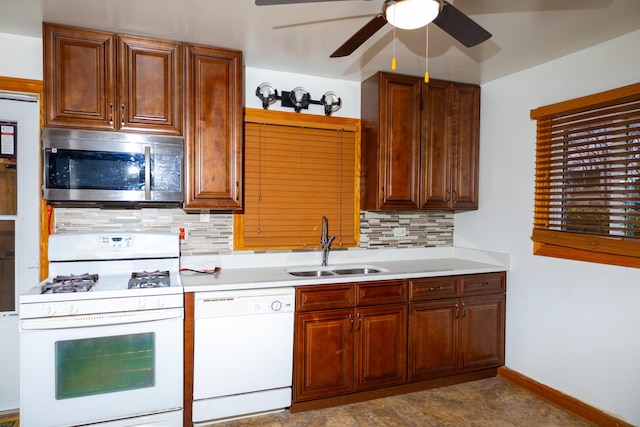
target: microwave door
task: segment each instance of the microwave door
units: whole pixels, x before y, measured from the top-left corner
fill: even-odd
[[[145,201],[151,201],[151,150],[149,146],[144,147],[145,165],[144,178],[145,184],[144,182]]]
[[[51,148],[45,151],[45,199],[53,201],[108,202],[145,201],[146,188],[149,184],[149,156],[142,152],[117,152]]]

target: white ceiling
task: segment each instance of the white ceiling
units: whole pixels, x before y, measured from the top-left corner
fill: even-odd
[[[394,49],[397,60],[397,72],[422,76],[426,66],[426,30],[395,30],[388,24],[351,55],[343,58],[329,58],[330,54],[376,14],[380,11],[383,0],[348,0],[290,5],[255,6],[254,0],[0,0],[0,32],[40,37],[42,21],[127,33],[142,34],[243,50],[245,66],[347,80],[360,81],[379,70],[390,70]],[[428,69],[432,78],[482,84],[523,69],[537,65],[633,31],[640,28],[640,0],[448,0],[494,35],[490,40],[472,48],[466,48],[434,25],[429,25]]]

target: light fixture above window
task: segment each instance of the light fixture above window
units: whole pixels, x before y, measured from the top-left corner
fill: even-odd
[[[268,106],[273,103],[278,99],[278,91],[269,83],[265,82],[260,84],[256,90],[256,96],[260,99],[262,103],[263,109],[268,109]]]
[[[440,9],[440,4],[438,0],[386,0],[383,6],[383,15],[388,22],[395,27],[403,29],[414,29],[422,27],[430,23],[438,16]]]
[[[321,99],[321,102],[324,107],[325,115],[330,116],[332,112],[339,110],[341,106],[341,99],[334,91],[329,91],[324,94]]]
[[[339,110],[342,105],[342,100],[335,92],[331,91],[326,92],[320,100],[313,100],[309,92],[304,88],[300,86],[296,87],[289,92],[285,91],[279,94],[278,90],[269,83],[265,82],[257,87],[255,93],[260,100],[264,109],[266,109],[277,100],[281,100],[281,106],[293,108],[296,113],[300,113],[302,109],[308,109],[310,104],[319,105],[323,105],[325,115],[329,116],[334,112]]]

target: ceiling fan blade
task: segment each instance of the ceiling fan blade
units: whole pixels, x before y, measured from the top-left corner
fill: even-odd
[[[297,4],[306,3],[318,2],[341,1],[348,1],[346,0],[255,0],[255,5],[258,6],[279,5],[282,4]]]
[[[482,27],[462,12],[446,1],[442,1],[442,7],[440,12],[433,22],[443,30],[467,47],[472,47],[483,42],[493,36]]]
[[[382,14],[378,14],[359,30],[333,53],[329,56],[332,58],[348,56],[352,53],[365,42],[374,34],[384,26],[387,22]]]

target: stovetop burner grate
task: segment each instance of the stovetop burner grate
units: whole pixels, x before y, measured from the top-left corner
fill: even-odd
[[[41,293],[46,293],[50,291],[52,293],[61,293],[84,292],[89,291],[97,281],[99,277],[98,274],[90,274],[86,273],[81,275],[71,275],[57,276],[51,280],[53,282],[48,282],[43,285],[41,289]]]
[[[128,288],[131,289],[147,288],[168,287],[170,286],[170,275],[169,271],[161,271],[157,270],[152,272],[146,271],[138,272],[134,272],[131,274],[131,278],[128,283]]]

